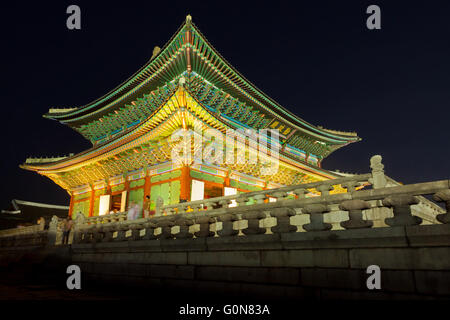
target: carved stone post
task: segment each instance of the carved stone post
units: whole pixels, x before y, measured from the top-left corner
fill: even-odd
[[[85,222],[85,216],[82,214],[77,214],[76,219],[75,217],[74,232],[73,242],[78,243],[79,243],[82,241],[83,233],[81,229]]]
[[[87,225],[83,225],[82,227],[81,225],[78,232],[79,236],[79,243],[85,243],[87,238],[88,237],[86,227],[87,229]]]
[[[194,213],[195,212],[199,212],[202,207],[203,209],[203,205],[199,203],[195,204],[191,204],[190,206]]]
[[[103,224],[99,223],[95,225],[93,237],[93,241],[96,242],[102,242],[105,237],[105,232],[103,226]]]
[[[113,240],[114,224],[115,223],[106,223],[102,225],[102,230],[104,235],[102,241],[105,242],[109,242]]]
[[[233,202],[232,201],[228,199],[223,199],[219,201],[219,205],[223,208],[228,208],[229,204]]]
[[[135,223],[131,224],[130,228],[132,232],[132,234],[130,238],[127,240],[138,240],[141,238],[140,233],[141,230],[144,229],[143,224],[139,223]]]
[[[157,238],[154,233],[155,228],[157,227],[156,223],[155,223],[151,221],[146,221],[143,225],[143,226],[145,229],[145,235],[141,238],[144,240],[152,240]]]
[[[224,214],[217,217],[218,221],[222,222],[222,229],[217,232],[220,237],[224,237],[237,235],[239,231],[233,229],[233,222],[237,220],[238,220],[235,214]]]
[[[161,233],[157,235],[158,240],[159,239],[170,239],[174,237],[174,236],[171,231],[171,230],[174,225],[174,220],[175,220],[174,216],[168,216],[167,218],[165,217],[157,221],[157,227],[161,227]]]
[[[445,202],[446,209],[446,213],[444,214],[437,214],[436,219],[440,222],[444,224],[449,224],[450,222],[450,189],[445,189],[447,190],[442,190],[438,192],[433,196],[433,200],[440,202]]]
[[[347,192],[350,193],[356,190],[356,187],[360,185],[359,184],[357,181],[348,181],[341,184],[342,187],[347,189]]]
[[[310,223],[302,226],[307,231],[324,231],[332,229],[332,225],[324,222],[323,214],[330,211],[329,210],[328,206],[323,204],[309,204],[311,205],[306,205],[302,212],[310,215]]]
[[[296,226],[290,224],[290,217],[296,215],[295,211],[291,208],[284,207],[286,208],[276,208],[271,210],[270,213],[271,216],[276,218],[277,222],[276,226],[271,227],[271,231],[274,233],[282,233],[293,232],[297,230]]]
[[[242,230],[242,231],[245,235],[262,234],[266,232],[266,229],[260,227],[260,220],[266,218],[266,214],[264,212],[258,211],[251,211],[243,213],[242,217],[248,221],[248,225],[247,228]]]
[[[384,173],[384,166],[382,163],[382,156],[380,155],[376,155],[371,157],[370,162],[370,166],[372,170],[372,177],[370,180],[374,189],[384,188],[387,184],[387,180]]]
[[[182,214],[186,213],[186,209],[187,209],[185,205],[183,204],[178,204],[177,207],[177,212],[178,214]]]
[[[214,235],[214,232],[210,231],[210,224],[215,222],[216,221],[212,218],[208,216],[205,216],[201,217],[195,218],[195,223],[200,225],[200,230],[196,232],[195,231],[195,236],[198,237],[210,237]]]
[[[339,210],[349,211],[349,220],[341,222],[340,224],[343,228],[347,229],[368,228],[373,227],[373,221],[363,220],[362,210],[371,208],[370,204],[363,200],[346,200],[339,205]]]
[[[58,224],[59,221],[57,216],[55,215],[53,215],[49,224],[49,227],[47,235],[48,239],[47,245],[52,246],[56,245],[56,240]]]
[[[253,198],[256,203],[256,204],[260,204],[264,203],[265,199],[266,199],[266,195],[263,193],[259,193],[255,195],[254,194]]]
[[[236,198],[237,206],[245,206],[247,201],[248,201],[248,198],[247,197],[243,195],[238,195],[240,196]]]
[[[117,225],[117,230],[116,228],[117,233],[117,237],[113,239],[115,240],[113,241],[124,241],[126,238],[126,232],[130,229],[129,226],[128,222],[124,221],[123,222],[119,222],[115,225]]]
[[[330,191],[332,191],[334,189],[332,185],[328,184],[323,184],[325,185],[319,185],[316,189],[321,192],[321,196],[325,196],[329,195]]]
[[[299,188],[294,190],[294,194],[299,198],[297,199],[305,199],[306,196],[305,195],[309,192],[305,189],[303,188]]]
[[[95,243],[96,241],[96,236],[97,230],[96,225],[89,225],[84,229],[85,231],[85,236],[83,240],[84,243]]]
[[[276,192],[272,192],[271,195],[272,196],[276,198],[277,202],[280,201],[281,201],[286,198],[287,194],[286,192],[282,191],[274,191]]]
[[[422,219],[416,216],[412,215],[410,206],[419,203],[418,199],[411,195],[397,195],[393,196],[389,196],[382,201],[382,205],[393,208],[394,216],[393,218],[386,218],[385,223],[390,226],[402,226],[419,225],[422,221]]]
[[[193,234],[189,232],[189,227],[194,223],[192,219],[187,218],[183,216],[178,216],[176,220],[175,221],[175,225],[179,226],[180,229],[179,232],[174,235],[176,239],[185,239],[192,238]]]

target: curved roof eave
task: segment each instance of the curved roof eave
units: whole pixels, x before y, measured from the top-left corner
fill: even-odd
[[[132,140],[127,139],[116,145],[114,144],[119,142],[125,136],[131,137],[133,133],[137,133],[153,116],[152,114],[146,121],[139,124],[111,140],[102,144],[91,148],[79,153],[54,162],[30,165],[26,164],[19,165],[23,169],[33,171],[53,173],[56,171],[61,170],[66,171],[67,167],[77,166],[81,163],[96,157],[95,152],[103,152],[103,153],[120,148],[120,147],[129,143],[133,140],[137,139],[141,136],[134,137]],[[305,170],[313,172],[314,170],[326,176],[335,177],[335,174],[319,167],[304,163],[281,151],[282,155],[291,161],[295,162],[297,166]],[[184,91],[189,94],[194,101],[203,108],[203,110],[219,122],[223,121],[206,108],[188,90]],[[177,92],[175,92],[172,96],[165,101],[153,114],[157,114]],[[94,153],[87,160],[82,158],[90,153]],[[233,128],[233,126],[227,123],[225,125]],[[108,145],[113,145],[109,150]],[[70,162],[75,160],[74,164]],[[50,169],[48,166],[54,167]]]

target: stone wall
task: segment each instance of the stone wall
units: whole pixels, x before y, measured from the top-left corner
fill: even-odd
[[[72,263],[79,265],[86,279],[117,284],[155,288],[174,288],[180,290],[237,295],[248,295],[275,298],[347,299],[423,299],[450,298],[450,225],[429,225],[420,226],[328,231],[309,233],[295,233],[223,238],[171,239],[130,241],[90,244],[73,244],[72,249]],[[368,290],[366,284],[368,276],[366,269],[369,265],[378,265],[381,269],[381,290]]]

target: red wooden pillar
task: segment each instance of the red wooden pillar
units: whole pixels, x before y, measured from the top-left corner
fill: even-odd
[[[191,200],[190,199],[190,188],[191,182],[190,171],[190,167],[188,166],[182,166],[181,170],[180,185],[180,200],[183,199],[187,201]]]
[[[112,194],[111,185],[110,187],[110,182],[109,180],[105,180],[106,184],[106,191],[105,195],[109,195],[111,196]],[[110,198],[110,209],[109,207],[107,213],[109,214],[111,206],[111,197]]]
[[[224,179],[224,187],[230,187],[230,171],[229,169]]]
[[[91,190],[90,202],[89,211],[89,217],[92,217],[94,213],[93,212],[94,208],[95,196],[95,191],[92,185]]]
[[[68,215],[70,217],[72,217],[73,208],[74,204],[74,196],[72,191],[70,198],[69,212]]]
[[[125,179],[124,183],[124,187],[123,191],[126,191],[126,201],[125,208],[128,208],[130,192],[130,186],[129,188],[130,183],[127,176],[125,174],[124,179]]]
[[[144,200],[147,195],[150,196],[150,192],[151,184],[150,175],[149,177],[146,173],[144,187]]]

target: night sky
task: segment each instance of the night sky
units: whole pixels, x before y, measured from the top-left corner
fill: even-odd
[[[323,161],[323,168],[355,173],[369,173],[369,157],[381,153],[387,175],[405,183],[447,179],[450,171],[449,125],[450,79],[450,1],[335,1],[255,2],[207,1],[200,3],[181,1],[103,2],[97,1],[19,2],[2,9],[1,37],[2,41],[2,150],[1,164],[2,174],[0,209],[7,208],[12,199],[16,199],[68,205],[69,198],[66,192],[48,179],[18,167],[28,156],[54,156],[80,152],[90,147],[90,143],[75,131],[57,122],[41,117],[51,107],[73,107],[86,104],[100,97],[124,81],[149,60],[154,46],[163,46],[183,22],[187,14],[191,14],[194,22],[215,48],[248,79],[276,101],[308,122],[341,131],[356,131],[363,140],[338,150]],[[75,31],[66,29],[66,7],[75,3],[81,7],[81,30]],[[381,30],[367,30],[366,25],[366,9],[372,3],[381,7]]]

